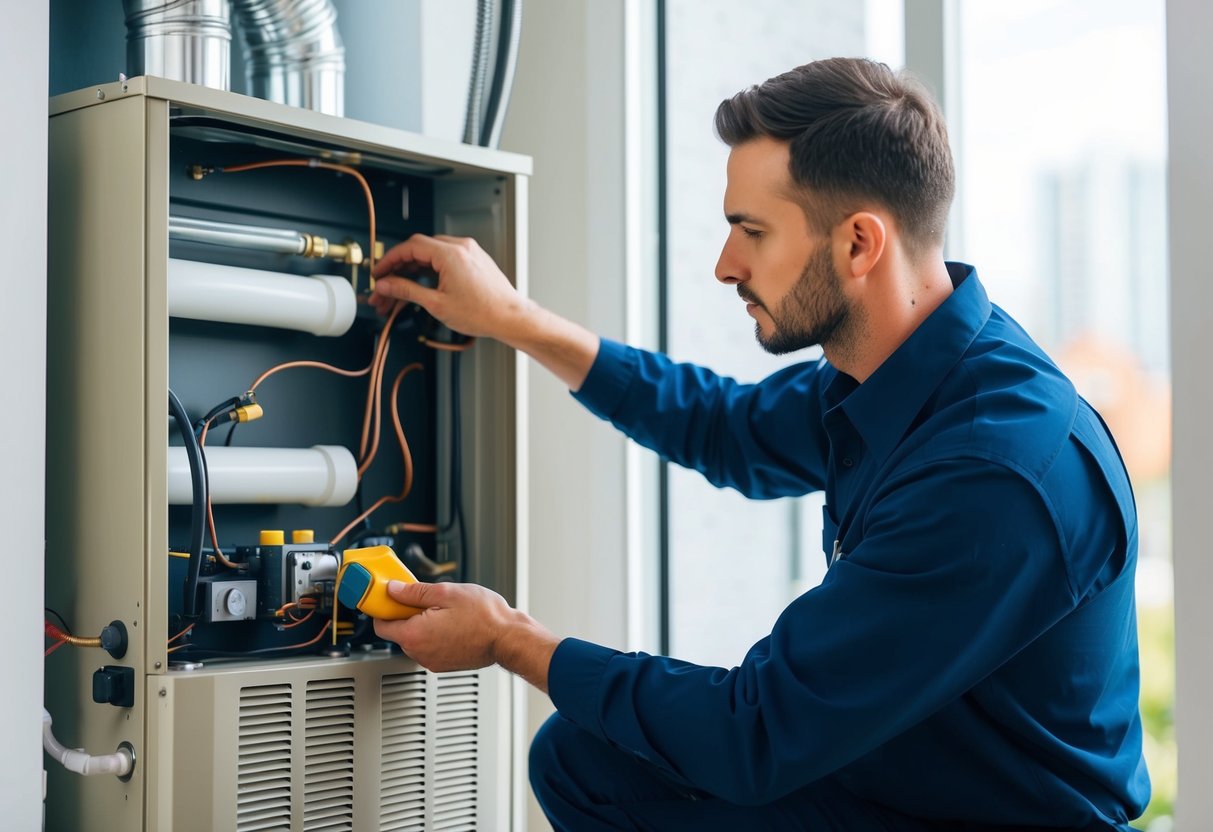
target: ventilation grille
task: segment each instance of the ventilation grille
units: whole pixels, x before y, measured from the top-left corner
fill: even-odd
[[[478,766],[478,716],[479,680],[476,674],[453,674],[436,676],[434,748],[431,793],[432,829],[453,832],[457,830],[475,830],[477,818]]]
[[[289,829],[291,820],[291,686],[284,684],[241,688],[238,721],[239,735],[237,765],[237,832],[254,832]]]
[[[423,671],[382,677],[381,753],[380,766],[381,787],[379,829],[383,832],[401,832],[425,829],[425,774],[427,682]]]
[[[304,828],[310,831],[353,832],[354,700],[355,684],[352,678],[308,682],[306,687],[304,777]]]

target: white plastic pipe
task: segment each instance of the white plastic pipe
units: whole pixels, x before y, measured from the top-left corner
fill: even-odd
[[[43,745],[46,752],[54,759],[62,764],[67,770],[84,775],[109,774],[121,777],[128,775],[133,770],[134,760],[133,756],[125,747],[112,754],[94,756],[82,751],[67,748],[57,741],[52,732],[52,717],[44,707],[43,716]]]
[[[353,498],[357,485],[357,465],[351,452],[343,446],[320,445],[311,448],[209,447],[205,450],[211,499],[214,504],[272,504],[297,503],[313,506],[342,506]],[[189,505],[192,501],[192,488],[188,460],[183,446],[169,446],[168,451],[168,502],[174,505]]]
[[[303,331],[322,336],[339,336],[348,331],[356,315],[355,292],[347,278],[328,276],[301,276],[194,261],[170,259],[168,265],[168,296],[170,317],[265,326]]]

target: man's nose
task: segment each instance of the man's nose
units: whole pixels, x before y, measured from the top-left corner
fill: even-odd
[[[715,276],[718,281],[727,285],[733,285],[745,281],[746,275],[739,261],[731,255],[729,243],[726,241],[717,262],[715,270]]]

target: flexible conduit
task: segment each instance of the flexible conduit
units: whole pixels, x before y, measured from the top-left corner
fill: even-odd
[[[489,62],[494,4],[493,0],[478,0],[471,70],[463,136],[463,141],[468,144],[479,144],[481,136],[484,89]]]

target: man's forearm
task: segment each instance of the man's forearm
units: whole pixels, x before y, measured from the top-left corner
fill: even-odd
[[[504,343],[528,355],[554,374],[574,392],[578,391],[584,382],[597,356],[600,338],[588,330],[530,301],[523,301],[517,314],[506,331],[496,336]]]
[[[516,610],[511,610],[512,614],[493,645],[493,660],[504,669],[521,677],[544,693],[548,693],[548,670],[553,655],[560,640],[529,616]]]

